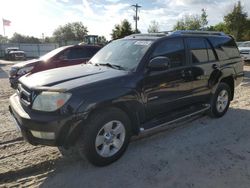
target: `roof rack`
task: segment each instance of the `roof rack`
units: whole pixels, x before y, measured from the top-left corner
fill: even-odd
[[[133,38],[148,37],[163,37],[167,35],[166,33],[160,32],[158,33],[153,33],[139,34],[133,34],[126,37],[124,38]]]
[[[192,34],[199,35],[214,35],[223,36],[227,35],[223,32],[209,31],[190,30],[178,30],[173,32],[170,34],[175,35],[184,35],[182,34],[190,35],[194,35]]]

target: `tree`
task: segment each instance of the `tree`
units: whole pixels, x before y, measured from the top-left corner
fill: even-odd
[[[148,28],[148,33],[155,33],[159,32],[160,28],[159,30],[159,23],[154,20],[152,21],[151,22]]]
[[[207,18],[207,14],[205,10],[206,9],[202,9],[202,14],[200,15],[194,14],[196,15],[186,15],[184,16],[178,21],[177,22],[173,29],[176,30],[194,30],[205,29],[205,27],[208,23]]]
[[[208,16],[205,9],[200,10],[202,11],[201,18],[200,17],[201,26],[204,30],[206,26],[207,26],[208,22],[207,18]]]
[[[112,39],[117,39],[122,38],[126,36],[130,35],[134,33],[132,29],[131,24],[127,21],[129,20],[124,19],[119,26],[119,24],[117,24],[115,25],[113,31],[112,29],[111,37],[112,35]]]
[[[59,43],[63,41],[63,42],[70,41],[82,41],[84,36],[87,35],[88,32],[87,27],[84,26],[82,22],[73,22],[71,23],[67,23],[66,25],[60,26],[53,32],[53,36],[56,42],[60,42]]]
[[[34,37],[32,36],[28,36],[17,33],[14,33],[11,39],[10,38],[10,42],[17,43],[41,43],[39,38]]]
[[[103,36],[98,36],[98,37],[97,41],[98,39],[98,43],[103,44],[107,43],[107,39]]]
[[[8,42],[8,38],[4,36],[0,35],[0,43],[7,43]]]
[[[226,33],[226,34],[230,34],[228,29],[225,23],[223,22],[221,22],[213,26],[210,26],[206,29],[209,31],[220,31]]]
[[[238,3],[234,5],[232,12],[231,12],[225,16],[224,17],[224,21],[230,33],[234,36],[236,40],[241,40],[244,32],[246,29],[247,17],[247,13],[243,11],[243,8],[240,1],[238,1]]]

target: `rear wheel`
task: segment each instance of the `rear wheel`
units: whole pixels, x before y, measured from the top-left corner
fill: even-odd
[[[211,105],[211,109],[210,114],[212,117],[216,117],[218,118],[223,116],[227,111],[230,104],[230,102],[231,96],[232,96],[230,87],[225,83],[220,83],[218,86],[216,91],[212,98]]]
[[[78,142],[79,150],[80,154],[84,159],[85,157],[93,164],[99,166],[104,166],[109,164],[115,161],[121,157],[125,151],[129,143],[130,137],[131,136],[130,121],[128,117],[122,110],[115,108],[108,108],[104,110],[97,112],[91,116],[86,126],[83,131],[82,135]]]

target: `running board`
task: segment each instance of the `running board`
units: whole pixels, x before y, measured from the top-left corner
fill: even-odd
[[[139,135],[142,135],[157,131],[162,130],[164,128],[166,128],[172,124],[177,123],[181,121],[192,117],[205,112],[210,109],[210,105],[208,104],[203,106],[205,107],[189,114],[183,116],[170,121],[165,122],[156,126],[151,128],[145,129],[142,127],[141,126],[140,131]]]

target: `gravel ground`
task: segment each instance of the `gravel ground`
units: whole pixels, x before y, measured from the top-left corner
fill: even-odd
[[[101,168],[95,167],[85,161],[62,158],[57,149],[52,147],[40,146],[35,147],[25,142],[18,131],[17,131],[8,111],[8,98],[14,92],[9,86],[7,73],[10,67],[7,63],[0,63],[0,155],[0,187],[103,187],[178,187],[199,187],[206,187],[217,188],[229,187],[236,188],[250,187],[250,86],[250,66],[245,66],[245,79],[241,86],[237,88],[235,97],[227,114],[223,117],[219,119],[212,119],[206,116],[199,117],[172,130],[162,132],[150,137],[139,139],[131,143],[124,156],[117,162],[109,166]]]

